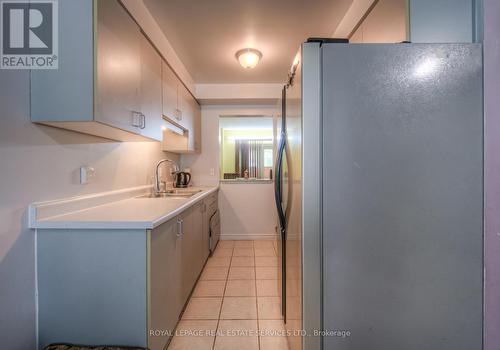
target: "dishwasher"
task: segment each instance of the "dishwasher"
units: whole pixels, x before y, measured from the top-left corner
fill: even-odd
[[[220,219],[219,210],[217,209],[211,216],[209,221],[210,233],[209,240],[210,254],[213,254],[219,240],[220,234]]]

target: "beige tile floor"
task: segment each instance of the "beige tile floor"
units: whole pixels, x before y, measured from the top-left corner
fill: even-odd
[[[281,318],[278,291],[276,250],[272,241],[220,241],[214,254],[207,263],[177,328],[176,334],[167,350],[288,350],[287,339],[279,334],[285,330]]]

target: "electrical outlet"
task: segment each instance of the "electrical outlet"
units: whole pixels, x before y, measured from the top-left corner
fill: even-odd
[[[80,169],[80,184],[87,184],[92,181],[95,177],[95,170],[93,167],[87,166],[82,166]]]
[[[210,176],[215,176],[215,169],[214,168],[210,168]]]

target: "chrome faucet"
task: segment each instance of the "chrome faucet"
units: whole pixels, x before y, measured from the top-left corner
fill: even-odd
[[[156,166],[155,177],[155,193],[161,193],[160,183],[159,170],[160,165],[166,162],[168,162],[172,164],[174,168],[174,172],[171,172],[172,175],[178,172],[179,171],[179,167],[173,160],[166,158],[159,161]]]

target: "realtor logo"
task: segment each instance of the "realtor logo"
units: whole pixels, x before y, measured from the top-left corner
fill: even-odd
[[[5,69],[58,69],[58,23],[57,0],[31,0],[29,1],[1,1],[0,16],[2,22],[0,39],[1,43],[0,68]]]

